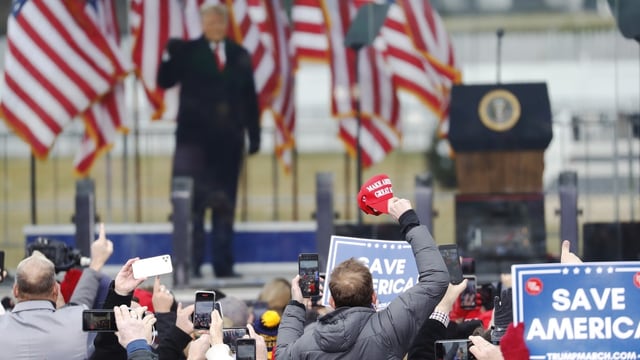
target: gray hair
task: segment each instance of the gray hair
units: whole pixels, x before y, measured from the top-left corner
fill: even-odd
[[[199,11],[201,16],[205,16],[204,15],[209,13],[213,13],[217,14],[221,16],[226,20],[224,21],[228,21],[228,11],[227,7],[223,4],[213,4],[209,2],[204,2],[200,7]]]

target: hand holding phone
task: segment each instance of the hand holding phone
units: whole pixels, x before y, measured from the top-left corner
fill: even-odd
[[[318,254],[314,253],[299,253],[298,263],[299,271],[298,273],[300,277],[299,284],[303,297],[308,298],[320,295],[319,266],[319,261]]]
[[[211,291],[197,291],[195,295],[195,302],[193,320],[194,329],[204,330],[208,330],[210,326],[211,322],[211,312],[213,311],[215,302],[215,292]]]
[[[462,309],[469,310],[475,309],[477,307],[476,298],[477,289],[476,288],[476,276],[472,275],[464,275],[464,278],[467,279],[467,286],[465,290],[460,294],[460,306]]]
[[[162,255],[160,256],[152,257],[138,260],[133,263],[132,266],[133,275],[134,279],[140,279],[170,273],[172,272],[172,261],[170,255]]]
[[[442,257],[448,270],[450,277],[450,283],[455,285],[461,283],[463,280],[463,274],[457,245],[453,244],[448,244],[446,245],[441,245],[438,247]]]

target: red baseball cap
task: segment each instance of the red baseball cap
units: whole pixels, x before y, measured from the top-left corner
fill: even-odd
[[[376,215],[377,216],[383,213],[388,213],[388,200],[394,197],[393,193],[391,181],[386,174],[379,174],[371,178],[363,184],[358,194],[358,204],[361,210],[368,214]]]

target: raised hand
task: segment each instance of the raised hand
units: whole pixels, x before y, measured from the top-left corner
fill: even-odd
[[[100,271],[109,258],[113,252],[113,243],[106,238],[105,231],[104,223],[99,224],[99,234],[98,238],[91,245],[90,252],[91,257],[91,261],[89,267],[96,271]]]

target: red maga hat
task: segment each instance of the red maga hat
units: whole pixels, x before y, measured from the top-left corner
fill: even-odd
[[[379,174],[371,178],[363,184],[358,194],[358,204],[361,210],[365,212],[366,214],[379,215],[383,213],[388,213],[388,200],[394,196],[393,193],[391,181],[386,174]]]

